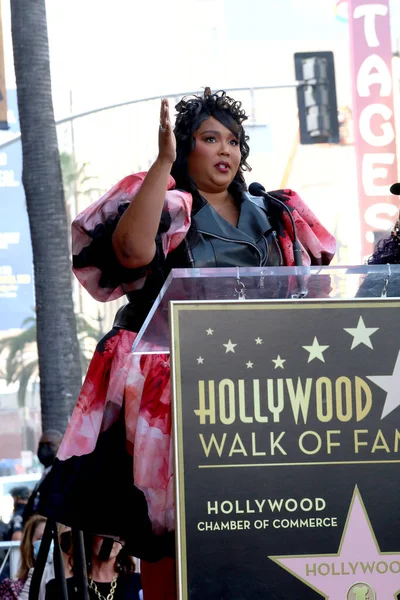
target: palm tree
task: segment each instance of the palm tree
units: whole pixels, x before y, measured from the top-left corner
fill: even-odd
[[[76,216],[85,206],[80,207],[79,202],[80,195],[87,197],[89,204],[95,192],[98,198],[102,192],[101,188],[91,187],[92,182],[98,178],[87,174],[87,169],[90,163],[77,163],[74,153],[60,152],[60,159],[67,216],[68,224],[69,227]],[[72,275],[71,270],[72,285],[75,291],[74,297],[75,303],[75,310],[81,313],[83,304],[82,295],[82,287]]]
[[[64,193],[67,203],[74,201],[77,205],[77,197],[80,195],[88,196],[89,200],[93,193],[100,194],[102,190],[96,187],[92,187],[92,183],[98,178],[87,173],[89,163],[78,163],[76,160],[74,155],[66,152],[61,152],[60,156]]]
[[[4,356],[4,370],[2,374],[8,385],[15,382],[19,384],[17,396],[19,408],[24,408],[27,389],[29,383],[37,380],[39,373],[38,355],[36,339],[37,335],[37,327],[36,320],[34,316],[26,318],[22,325],[22,330],[19,334],[3,337],[0,341],[0,357]],[[77,314],[76,318],[79,344],[79,356],[82,372],[86,372],[95,346],[102,334],[98,324],[81,314]]]
[[[8,385],[12,383],[18,382],[19,386],[17,395],[19,408],[25,407],[25,399],[28,383],[37,376],[38,370],[38,362],[36,344],[36,323],[34,317],[30,317],[23,322],[23,330],[18,335],[5,337],[0,340],[0,356],[5,354],[5,362],[4,371],[2,374]]]
[[[76,360],[79,350],[73,305],[68,244],[68,231],[61,172],[52,100],[45,0],[13,0],[10,4],[13,47],[23,156],[23,170],[22,177],[26,198],[33,250],[37,323],[37,340],[39,364],[41,405],[43,429],[56,429],[64,431],[75,400],[78,395],[81,383],[81,372],[80,361]]]

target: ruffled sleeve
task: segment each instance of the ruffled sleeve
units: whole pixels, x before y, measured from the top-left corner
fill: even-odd
[[[86,290],[98,301],[106,301],[113,300],[129,292],[142,288],[149,272],[173,250],[180,244],[185,237],[190,226],[192,198],[189,193],[174,189],[176,183],[170,175],[159,228],[156,239],[156,255],[151,264],[138,269],[129,269],[122,266],[118,261],[112,245],[112,236],[120,218],[140,188],[146,173],[138,173],[124,178],[103,196],[77,216],[72,225],[72,240],[73,272]]]
[[[327,265],[331,262],[336,250],[336,239],[325,228],[296,192],[289,189],[268,192],[284,202],[290,210],[293,217],[302,254],[303,262],[303,266],[318,265]],[[289,266],[294,264],[293,247],[293,237],[291,221],[288,214],[282,210],[281,217],[284,223],[284,227],[283,231],[279,232],[279,239],[285,260],[285,264]]]

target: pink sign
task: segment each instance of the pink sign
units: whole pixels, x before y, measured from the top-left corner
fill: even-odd
[[[322,555],[269,557],[313,589],[321,594],[323,598],[331,600],[395,600],[400,590],[400,553],[381,552],[358,489],[356,486],[348,516],[347,521],[337,553]]]
[[[352,61],[354,135],[356,147],[361,228],[362,251],[363,257],[371,255],[374,245],[374,232],[387,231],[392,227],[399,210],[399,200],[389,192],[390,185],[398,180],[396,149],[396,139],[393,106],[393,82],[391,68],[392,54],[390,30],[389,0],[348,0],[350,36]]]

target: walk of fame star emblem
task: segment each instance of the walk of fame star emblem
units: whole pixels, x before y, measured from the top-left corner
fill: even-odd
[[[400,553],[381,552],[359,491],[356,487],[354,492],[338,552],[336,554],[287,556],[270,556],[269,558],[319,593],[327,600],[384,600],[397,599],[397,595],[400,591]]]

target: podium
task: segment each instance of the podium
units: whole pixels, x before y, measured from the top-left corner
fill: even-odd
[[[347,267],[202,269],[173,270],[136,340],[132,352],[171,352],[176,494],[176,551],[179,600],[305,599],[310,600],[393,600],[400,592],[400,361],[400,266],[370,266]]]

